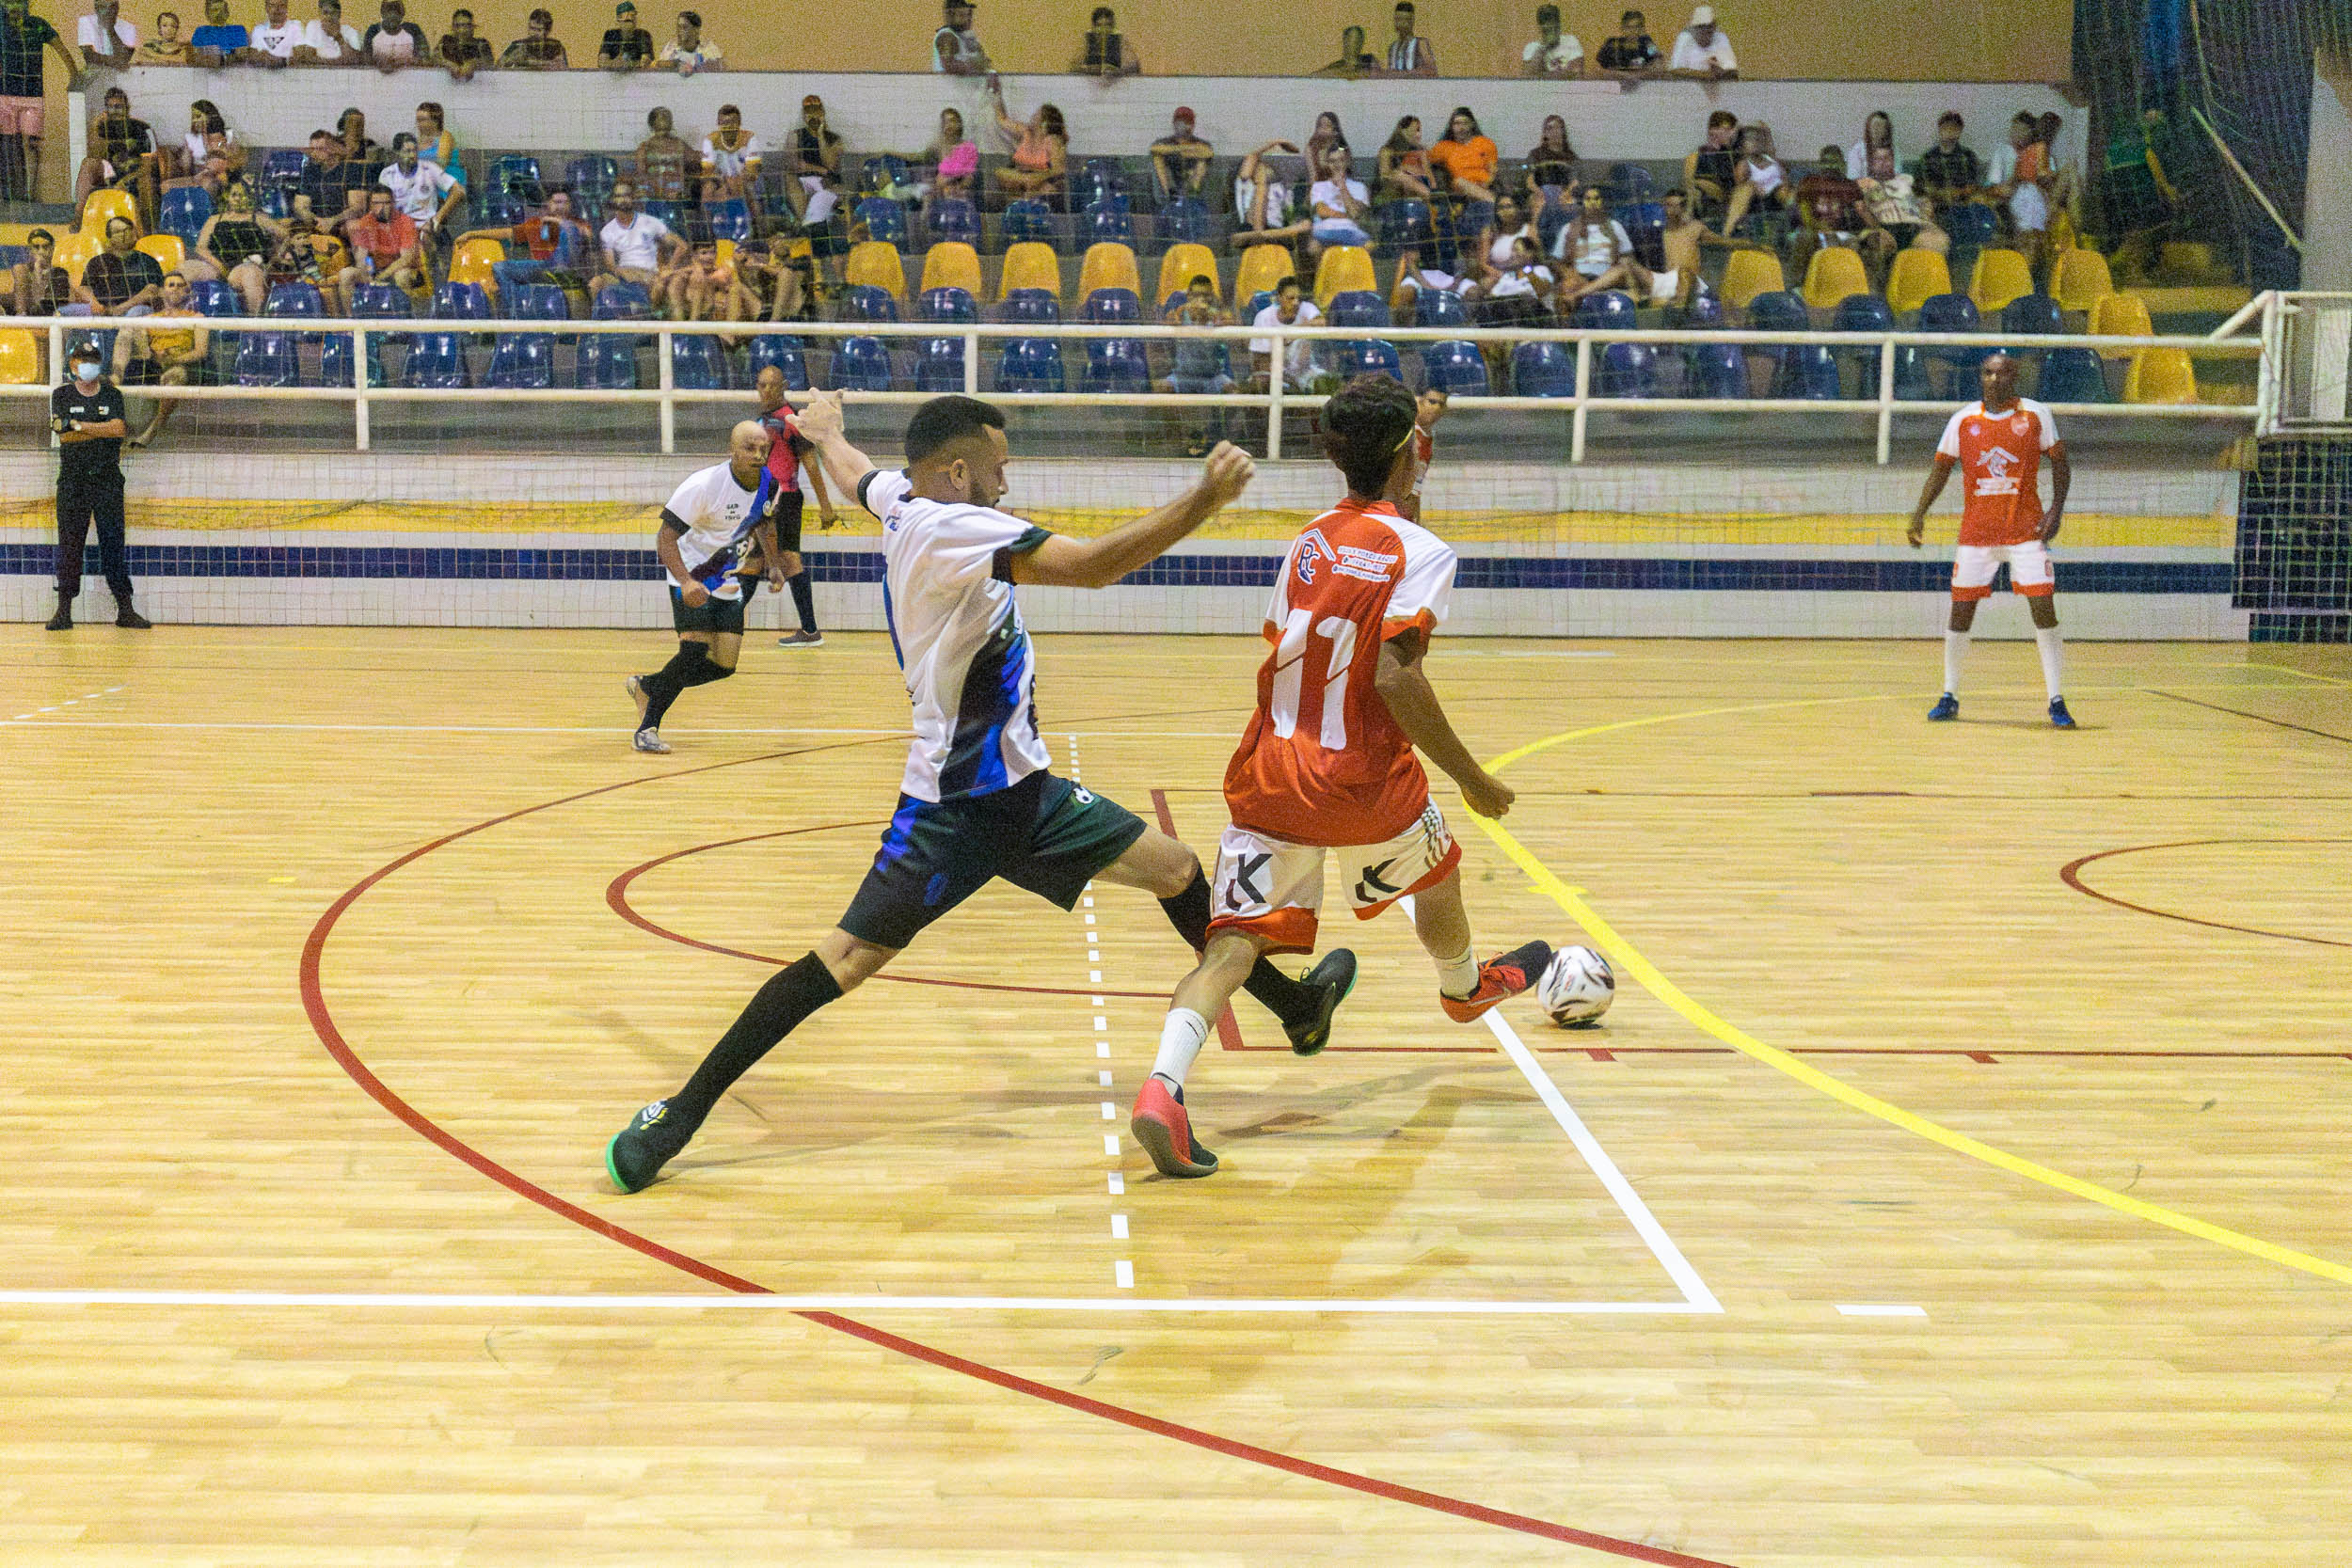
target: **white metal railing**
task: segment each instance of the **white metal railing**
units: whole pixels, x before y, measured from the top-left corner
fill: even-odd
[[[2352,293],[2288,292],[2263,295],[2263,350],[2257,433],[2264,436],[2290,433],[2352,433]]]
[[[356,450],[371,449],[370,409],[376,404],[532,403],[647,404],[658,406],[660,452],[675,452],[677,406],[743,401],[743,391],[675,387],[672,341],[683,337],[962,340],[963,390],[982,395],[980,344],[996,339],[1271,341],[1270,363],[1282,363],[1292,341],[1458,341],[1512,348],[1534,341],[1574,345],[1576,360],[1572,392],[1562,397],[1486,396],[1458,400],[1457,410],[1543,412],[1567,419],[1569,462],[1582,463],[1591,411],[1795,412],[1876,420],[1877,462],[1890,462],[1892,423],[1897,414],[1949,412],[1965,399],[1900,400],[1895,396],[1895,348],[2088,349],[2115,356],[2144,349],[2181,349],[2201,356],[2261,357],[2257,399],[2252,405],[2093,403],[2052,405],[2069,418],[2247,420],[2265,430],[2275,427],[2279,406],[2281,297],[2345,299],[2352,296],[2282,296],[2265,293],[2211,336],[2111,336],[1891,331],[1368,326],[1182,328],[1140,324],[731,322],[450,320],[432,318],[174,317],[171,329],[347,336],[355,384],[342,386],[126,388],[134,395],[177,402],[321,401],[351,404]],[[633,388],[409,388],[369,383],[369,340],[425,333],[479,337],[622,335],[656,340],[657,386]],[[1662,347],[1727,343],[1753,351],[1796,344],[1878,351],[1878,385],[1872,396],[1838,399],[1615,397],[1593,391],[1598,351],[1619,341]],[[1284,410],[1319,405],[1323,396],[1286,389],[1277,375],[1266,390],[1198,395],[1165,392],[986,392],[993,402],[1017,406],[1253,410],[1266,416],[1266,457],[1280,458]],[[151,328],[154,317],[0,317],[0,329],[24,328],[47,334],[50,375],[61,375],[67,341],[86,335]],[[850,404],[914,404],[933,392],[846,392]],[[52,383],[0,386],[0,397],[46,397]],[[2261,330],[2250,337],[2237,330],[2258,315]]]

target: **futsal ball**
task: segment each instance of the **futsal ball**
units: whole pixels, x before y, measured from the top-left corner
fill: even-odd
[[[1613,1002],[1615,987],[1613,974],[1603,957],[1588,947],[1574,946],[1558,949],[1537,984],[1538,1000],[1552,1022],[1563,1029],[1596,1026]]]

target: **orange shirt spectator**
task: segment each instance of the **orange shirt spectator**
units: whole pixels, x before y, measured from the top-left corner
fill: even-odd
[[[1428,149],[1428,160],[1447,173],[1457,195],[1475,200],[1493,200],[1492,186],[1500,160],[1496,144],[1481,133],[1475,118],[1467,107],[1458,107],[1452,113],[1446,136]]]
[[[379,189],[379,195],[372,195],[370,214],[347,227],[347,236],[356,256],[372,258],[378,273],[389,270],[419,245],[419,233],[413,218],[390,206],[390,192]]]

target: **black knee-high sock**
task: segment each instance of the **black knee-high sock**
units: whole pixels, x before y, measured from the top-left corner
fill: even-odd
[[[733,671],[722,668],[709,658],[707,648],[699,642],[681,642],[676,655],[660,670],[639,678],[648,701],[642,727],[657,728],[678,695],[686,689],[726,677]]]
[[[791,594],[802,631],[814,632],[818,630],[810,575],[804,570],[787,578],[787,585]]]
[[[844,993],[814,950],[769,978],[687,1082],[668,1101],[673,1123],[691,1135],[727,1089],[805,1019]]]
[[[1285,1022],[1311,1015],[1315,1006],[1314,996],[1301,983],[1284,974],[1261,957],[1243,984],[1246,991]],[[1178,934],[1198,953],[1205,947],[1211,912],[1210,888],[1204,873],[1197,872],[1192,881],[1180,895],[1159,901]]]

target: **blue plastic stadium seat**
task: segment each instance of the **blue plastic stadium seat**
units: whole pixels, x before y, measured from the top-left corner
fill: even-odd
[[[960,392],[964,389],[965,341],[960,337],[917,340],[915,345],[915,390],[927,392]]]
[[[643,198],[639,204],[640,210],[647,215],[657,218],[675,232],[679,230],[681,221],[678,204],[668,200],[650,198]]]
[[[772,366],[781,371],[787,389],[808,390],[811,385],[806,370],[803,345],[799,339],[782,334],[766,334],[753,340],[748,354],[748,379],[755,384],[761,371]]]
[[[1980,315],[1972,299],[1964,293],[1953,293],[1932,296],[1923,303],[1917,317],[1918,330],[1938,333],[1973,333],[1980,330]],[[1975,369],[1991,352],[1980,345],[1931,349],[1932,356],[1961,369]]]
[[[192,303],[201,315],[215,317],[233,317],[243,314],[243,304],[233,287],[225,281],[204,280],[190,284]]]
[[[649,294],[644,285],[633,282],[619,282],[608,286],[597,293],[592,311],[593,318],[598,320],[633,320],[649,318],[652,309]],[[436,309],[438,314],[439,300],[437,293]]]
[[[1539,252],[1545,257],[1551,257],[1560,235],[1573,216],[1573,210],[1565,202],[1547,202],[1540,207],[1535,215]]]
[[[281,149],[267,152],[262,160],[262,179],[264,185],[271,187],[289,187],[298,183],[307,163],[307,152],[301,149]]]
[[[498,301],[499,313],[507,319],[562,321],[569,319],[569,304],[561,286],[548,283],[529,283],[516,286],[506,291]]]
[[[1023,198],[1008,202],[1000,221],[1001,235],[1009,243],[1029,241],[1056,242],[1058,238],[1051,207],[1041,198]]]
[[[1883,298],[1874,294],[1857,293],[1846,297],[1838,306],[1833,322],[1834,329],[1840,331],[1873,331],[1891,330],[1897,325],[1891,308]],[[1881,350],[1874,348],[1860,348],[1847,351],[1855,355],[1859,372],[1858,394],[1866,398],[1876,398],[1879,385]]]
[[[749,202],[739,197],[709,203],[705,210],[713,238],[729,240],[739,245],[752,237],[753,218]]]
[[[870,285],[855,285],[842,293],[837,319],[845,321],[896,322],[899,319],[896,302],[885,290]]]
[[[1162,245],[1181,243],[1207,243],[1214,231],[1214,220],[1207,207],[1195,197],[1179,195],[1163,206],[1155,217],[1155,232]]]
[[[1636,308],[1630,296],[1613,289],[1586,295],[1576,304],[1572,325],[1587,328],[1630,329],[1636,325]]]
[[[1786,398],[1834,400],[1843,396],[1838,365],[1833,350],[1825,344],[1784,345],[1778,355],[1773,395]],[[1875,385],[1869,390],[1875,395]]]
[[[877,191],[895,185],[904,185],[911,182],[912,175],[907,160],[896,154],[883,153],[870,156],[864,160],[861,172],[863,188]]]
[[[1392,325],[1388,305],[1378,293],[1371,291],[1345,291],[1334,294],[1326,312],[1329,324],[1336,326],[1388,326]]]
[[[266,331],[240,333],[235,353],[235,374],[238,385],[245,387],[294,387],[299,381],[299,372],[294,333]]]
[[[411,302],[404,290],[390,284],[367,283],[354,286],[349,311],[354,318],[371,320],[396,320],[408,318],[412,313]],[[381,350],[387,341],[402,341],[403,335],[371,332],[366,339],[369,386],[384,385],[388,381],[382,368]],[[337,385],[345,384],[341,378],[331,375],[327,378]]]
[[[1095,289],[1083,305],[1081,319],[1091,324],[1105,325],[1140,323],[1142,319],[1141,302],[1134,292],[1121,288]]]
[[[509,228],[524,221],[529,215],[528,206],[520,197],[501,190],[494,190],[472,198],[473,222],[478,227],[487,229]]]
[[[1391,201],[1377,210],[1377,244],[1384,253],[1394,252],[1408,246],[1427,246],[1435,244],[1437,237],[1435,223],[1429,205],[1422,199],[1407,198]]]
[[[673,385],[675,388],[693,390],[721,390],[727,387],[725,360],[720,342],[714,336],[675,336],[671,341]]]
[[[453,282],[440,284],[434,293],[432,314],[438,320],[491,320],[494,314],[487,293],[481,285],[473,283]]]
[[[934,198],[926,208],[925,222],[930,238],[934,242],[954,241],[977,246],[981,240],[981,222],[977,207],[969,199],[959,198]]]
[[[1647,168],[1638,163],[1619,162],[1611,166],[1603,182],[1606,198],[1612,206],[1647,200],[1655,192],[1655,182]]]
[[[1088,392],[1138,393],[1151,391],[1152,375],[1145,344],[1136,340],[1091,340],[1086,344],[1088,362],[1081,388]]]
[[[463,341],[458,333],[428,332],[412,336],[401,379],[402,386],[413,388],[454,389],[468,387],[470,383]]]
[[[553,387],[553,335],[542,333],[502,334],[497,339],[485,385],[498,388],[544,388]]]
[[[609,194],[618,177],[618,165],[612,156],[600,154],[590,154],[571,159],[566,169],[566,180],[576,198],[583,194],[601,198]]]
[[[1541,341],[1519,343],[1513,355],[1513,384],[1517,395],[1552,398],[1574,396],[1576,356],[1572,345],[1553,341]]]
[[[1602,346],[1594,367],[1594,391],[1598,396],[1618,398],[1645,398],[1655,396],[1655,350],[1647,343],[1612,342]]]
[[[1758,330],[1772,331],[1806,331],[1812,328],[1810,311],[1802,295],[1793,292],[1775,292],[1757,295],[1748,306],[1748,325]]]
[[[1403,380],[1401,357],[1395,345],[1383,340],[1355,340],[1343,341],[1333,346],[1333,361],[1343,380],[1365,374],[1384,373]]]
[[[1982,203],[1968,201],[1941,207],[1936,214],[1939,227],[1944,229],[1955,247],[1981,247],[1995,238],[2000,230],[1997,215],[1992,207]]]
[[[1453,211],[1449,225],[1452,234],[1464,243],[1470,243],[1495,225],[1497,209],[1492,201],[1470,200],[1462,202]]]
[[[1066,378],[1058,342],[1049,339],[1014,339],[1006,341],[997,367],[996,384],[998,391],[1060,392],[1066,390]]]
[[[164,230],[179,237],[192,253],[204,224],[212,214],[213,205],[209,193],[200,186],[189,185],[165,191],[161,196],[160,217]]]
[[[969,291],[960,286],[943,286],[925,291],[919,298],[921,319],[933,322],[976,323],[980,319],[977,304]]]
[[[1422,288],[1415,294],[1414,325],[1422,326],[1466,325],[1470,325],[1470,314],[1465,303],[1459,295],[1447,291]]]
[[[575,378],[580,388],[629,390],[638,387],[637,339],[631,335],[614,333],[583,335],[580,341]]]
[[[894,198],[870,197],[857,202],[853,212],[853,222],[865,225],[867,238],[903,247],[909,238],[905,206]]]
[[[1629,202],[1615,209],[1613,216],[1626,230],[1643,265],[1653,270],[1665,270],[1663,240],[1666,223],[1663,205],[1654,201]]]
[[[1080,243],[1089,245],[1108,242],[1133,245],[1135,237],[1133,217],[1122,197],[1092,203],[1085,208],[1079,229]]]
[[[2001,331],[2018,335],[2059,335],[2065,332],[2063,313],[2058,302],[2051,296],[2037,293],[2021,296],[2011,301],[2002,311]]]
[[[1114,197],[1124,201],[1122,175],[1114,160],[1092,158],[1079,168],[1071,172],[1068,181],[1070,198],[1074,206],[1090,206]]]
[[[1007,322],[1022,322],[1044,324],[1057,324],[1061,318],[1058,299],[1049,291],[1023,289],[1012,291],[1000,305],[1000,319]]]
[[[1490,390],[1486,360],[1475,343],[1460,341],[1444,341],[1426,344],[1422,351],[1424,384],[1456,396],[1485,396]]]
[[[856,337],[839,340],[834,343],[831,371],[832,386],[839,390],[891,391],[893,385],[889,349],[884,340],[873,337]]]
[[[2048,404],[2110,402],[2103,361],[2096,351],[2085,348],[2062,348],[2046,351],[2042,361],[2036,393],[2038,399]]]
[[[323,295],[318,288],[307,282],[294,282],[275,285],[270,289],[263,307],[263,315],[273,317],[324,317],[326,313]]]
[[[509,153],[493,158],[488,183],[493,191],[512,195],[528,206],[538,206],[544,202],[540,165],[535,155]]]
[[[1738,345],[1730,343],[1693,344],[1685,354],[1685,395],[1705,398],[1745,398],[1750,394],[1747,356]]]

